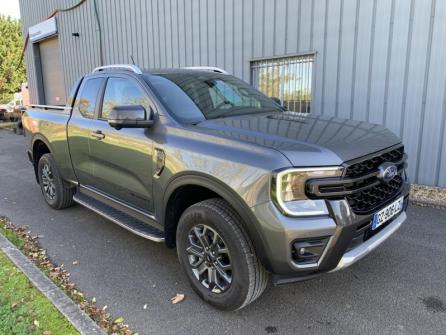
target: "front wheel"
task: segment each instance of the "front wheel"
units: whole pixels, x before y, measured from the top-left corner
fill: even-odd
[[[73,197],[75,190],[75,188],[66,185],[59,173],[54,159],[51,153],[43,154],[38,163],[38,178],[42,193],[48,205],[56,209],[61,209],[69,207],[73,204]]]
[[[216,308],[224,310],[236,310],[244,307],[259,297],[267,286],[268,280],[268,274],[263,267],[255,253],[252,243],[241,225],[241,218],[232,208],[229,204],[222,199],[209,199],[193,205],[184,212],[180,219],[177,231],[177,251],[180,262],[193,288],[201,298]]]

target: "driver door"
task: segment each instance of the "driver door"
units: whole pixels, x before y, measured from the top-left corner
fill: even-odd
[[[153,143],[151,137],[151,130],[146,128],[125,128],[117,130],[108,125],[108,116],[113,107],[125,105],[141,105],[147,109],[152,108],[152,104],[142,85],[135,78],[124,76],[110,76],[107,81],[102,102],[95,119],[91,123],[90,151],[93,162],[93,170],[94,179],[92,186],[98,191],[115,199],[147,212],[153,212],[152,191],[152,165]]]

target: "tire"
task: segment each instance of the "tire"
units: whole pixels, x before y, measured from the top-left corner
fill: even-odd
[[[241,225],[241,218],[229,204],[222,199],[215,198],[206,200],[193,205],[184,211],[179,221],[176,237],[178,258],[195,292],[206,302],[218,309],[225,310],[235,310],[243,308],[258,298],[264,291],[268,283],[268,274],[257,257],[251,241]],[[228,263],[231,270],[227,270],[224,275],[220,275],[223,267],[228,268]],[[206,251],[203,245],[211,246],[210,251],[214,248],[215,252]],[[209,278],[214,279],[212,284]],[[212,239],[217,238],[218,243]],[[204,267],[204,272],[200,274]]]
[[[42,155],[38,163],[38,178],[42,193],[47,204],[54,209],[63,209],[72,206],[73,202],[73,196],[75,192],[75,187],[68,187],[61,177],[52,154],[48,153],[43,155]]]

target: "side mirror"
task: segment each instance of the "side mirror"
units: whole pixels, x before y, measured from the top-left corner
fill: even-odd
[[[286,110],[286,106],[285,108],[283,101],[280,99],[276,97],[270,97],[270,99],[271,99],[276,103],[284,110]]]
[[[282,106],[282,102],[279,98],[275,97],[270,97],[270,99],[271,99],[279,105]]]
[[[122,105],[122,106],[114,106],[109,115],[108,124],[112,127],[118,130],[122,128],[147,128],[151,127],[154,123],[154,114],[152,108],[147,112],[143,106],[139,105]]]

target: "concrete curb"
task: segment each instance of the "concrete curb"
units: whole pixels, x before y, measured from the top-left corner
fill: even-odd
[[[4,252],[13,263],[24,273],[37,289],[43,293],[54,305],[73,325],[82,335],[98,334],[105,335],[101,328],[86,314],[58,287],[48,278],[19,250],[8,240],[0,233],[0,250]]]

